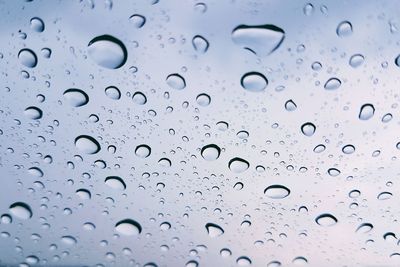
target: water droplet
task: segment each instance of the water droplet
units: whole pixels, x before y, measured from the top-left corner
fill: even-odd
[[[297,109],[297,106],[295,102],[291,99],[285,102],[285,109],[288,111],[293,111]]]
[[[147,158],[151,153],[151,149],[148,145],[142,144],[143,145],[138,145],[135,150],[135,153],[138,157],[143,158]]]
[[[232,39],[234,43],[250,51],[258,56],[264,57],[270,54],[280,47],[285,37],[285,33],[284,30],[274,25],[268,24],[263,25],[257,25],[253,26],[245,25],[240,25],[232,31]]]
[[[196,97],[196,101],[198,104],[199,105],[203,107],[208,106],[211,102],[211,97],[208,95],[204,93],[201,94],[200,94]]]
[[[203,54],[208,51],[209,46],[209,42],[203,37],[199,35],[195,35],[192,40],[192,44],[195,50],[196,51],[202,54]]]
[[[89,42],[88,47],[88,53],[90,56],[99,66],[110,69],[116,69],[122,67],[126,63],[127,59],[127,51],[125,45],[121,41],[114,37],[110,35],[102,35],[97,37],[96,37]]]
[[[272,261],[268,263],[267,266],[268,267],[280,267],[281,265],[282,264],[278,261]]]
[[[262,91],[267,87],[268,83],[268,81],[266,77],[262,74],[258,72],[248,72],[242,76],[241,81],[240,81],[243,88],[251,92],[258,92]]]
[[[86,154],[95,154],[99,152],[101,148],[100,145],[97,140],[90,136],[86,135],[79,135],[75,140],[75,146],[81,151]]]
[[[85,105],[89,102],[89,98],[87,94],[82,90],[74,88],[70,88],[72,89],[67,89],[63,94],[64,97],[68,103],[70,105],[74,107],[80,107]]]
[[[0,223],[3,224],[8,224],[12,223],[12,218],[11,216],[7,214],[3,214],[0,219]]]
[[[42,48],[41,51],[43,57],[45,58],[49,58],[51,57],[51,53],[52,53],[51,49],[47,48]]]
[[[303,8],[303,13],[307,16],[308,16],[312,15],[314,11],[314,7],[311,3],[307,3]]]
[[[117,87],[113,86],[110,86],[106,88],[105,91],[106,96],[107,96],[112,99],[115,100],[119,100],[121,96],[121,92],[120,91]]]
[[[362,65],[364,61],[364,59],[365,59],[363,55],[359,54],[355,54],[350,57],[349,63],[351,67],[356,68]]]
[[[146,18],[144,16],[137,14],[135,14],[129,17],[130,20],[133,24],[135,28],[142,28],[146,22]]]
[[[316,126],[312,123],[310,122],[306,122],[308,123],[304,123],[301,127],[301,130],[304,135],[310,137],[310,136],[314,135],[314,134],[316,130]]]
[[[371,104],[365,104],[361,106],[359,114],[359,119],[362,120],[368,120],[373,117],[375,110],[374,106]]]
[[[40,168],[36,167],[32,167],[28,169],[28,173],[33,176],[38,177],[43,177],[44,173],[43,172]]]
[[[386,200],[391,198],[392,197],[392,193],[388,192],[381,192],[377,197],[378,200]]]
[[[119,221],[115,226],[115,230],[119,233],[123,235],[130,236],[137,235],[141,233],[142,229],[141,225],[137,222],[131,219],[126,219]]]
[[[220,255],[224,258],[226,258],[232,255],[232,253],[229,249],[225,248],[224,248],[220,250]]]
[[[318,145],[312,150],[316,153],[320,153],[324,151],[325,151],[326,148],[325,145],[321,144]]]
[[[328,174],[333,177],[335,177],[339,175],[340,173],[340,172],[338,169],[334,168],[329,168],[328,170]]]
[[[185,266],[186,267],[198,267],[198,265],[199,265],[197,261],[193,260],[189,261],[188,261]]]
[[[208,161],[212,161],[218,159],[220,155],[221,149],[216,145],[214,144],[210,144],[205,146],[201,149],[201,154],[204,159]]]
[[[166,81],[169,86],[174,89],[181,90],[185,88],[186,86],[186,82],[184,78],[183,78],[180,74],[174,73],[167,76]]]
[[[370,223],[362,223],[361,226],[360,224],[356,230],[356,232],[361,233],[366,233],[370,232],[373,228],[373,225]]]
[[[290,195],[290,190],[286,187],[282,185],[280,185],[276,184],[278,185],[273,185],[269,186],[264,190],[264,194],[268,197],[274,199],[281,199],[285,198]]]
[[[161,158],[158,162],[159,165],[163,167],[171,167],[172,163],[170,162],[172,161],[167,158]]]
[[[245,171],[249,168],[250,165],[249,162],[241,158],[235,157],[229,161],[228,166],[231,171],[235,173],[241,173]]]
[[[43,32],[45,28],[45,25],[43,21],[41,21],[43,20],[37,17],[35,17],[30,20],[30,25],[31,29],[37,32]]]
[[[30,119],[35,120],[41,119],[43,114],[42,110],[36,107],[32,106],[25,109],[24,114],[26,116]]]
[[[344,146],[343,145],[342,152],[345,154],[351,154],[355,152],[355,147],[353,145],[349,144]]]
[[[10,205],[9,210],[12,216],[13,216],[19,219],[26,220],[31,218],[33,214],[31,209],[29,205],[23,202],[17,202]]]
[[[224,232],[224,231],[219,225],[212,223],[208,223],[205,225],[208,235],[213,238],[216,237],[220,236],[225,233]]]
[[[242,256],[238,258],[237,259],[236,261],[238,266],[248,266],[252,264],[251,260],[247,257],[246,256]]]
[[[400,67],[400,55],[399,55],[395,58],[395,62],[396,66]]]
[[[304,257],[300,256],[295,258],[294,258],[292,262],[294,265],[299,266],[307,265],[308,264],[308,260]]]
[[[111,188],[117,190],[124,190],[126,189],[126,185],[123,179],[117,176],[108,176],[105,180],[105,184]]]
[[[350,36],[353,32],[353,28],[351,23],[348,21],[342,21],[337,27],[336,32],[339,37],[346,37]]]
[[[333,78],[328,79],[324,86],[325,89],[328,90],[334,90],[338,89],[341,85],[341,81],[337,78],[333,77]]]
[[[147,100],[146,96],[141,92],[138,91],[133,94],[132,99],[135,104],[142,105],[146,104]]]
[[[18,54],[18,57],[21,63],[22,64],[27,67],[32,68],[34,68],[37,64],[37,57],[35,53],[31,50],[26,48],[22,49],[21,49]]]
[[[61,242],[68,246],[72,246],[76,244],[77,242],[77,241],[74,237],[70,236],[62,236],[61,238]]]
[[[318,225],[325,226],[331,226],[335,225],[338,221],[333,215],[326,213],[319,215],[315,220]]]
[[[388,113],[383,116],[381,121],[384,123],[386,123],[392,120],[393,116],[391,113]]]
[[[91,194],[89,190],[83,189],[78,189],[76,192],[76,194],[79,198],[83,200],[87,200],[91,198]]]

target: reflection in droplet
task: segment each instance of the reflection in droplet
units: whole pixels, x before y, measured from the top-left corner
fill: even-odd
[[[119,89],[116,87],[114,86],[110,86],[105,89],[105,94],[110,98],[114,100],[116,100],[120,99],[121,95],[121,93]]]
[[[23,202],[16,202],[11,205],[10,204],[9,210],[12,216],[13,216],[19,219],[26,220],[31,218],[33,214],[31,209],[29,205]]]
[[[26,108],[24,112],[24,115],[30,119],[35,120],[41,119],[43,114],[42,110],[37,107],[32,106],[27,108]]]
[[[365,104],[361,106],[359,114],[359,119],[362,120],[368,120],[373,117],[375,110],[374,106],[371,104]]]
[[[196,51],[202,54],[203,54],[208,51],[209,46],[209,42],[203,37],[199,35],[195,35],[192,40],[192,44],[195,50]]]
[[[26,48],[22,49],[21,49],[18,54],[18,58],[23,65],[30,68],[34,68],[37,64],[37,57],[35,53],[31,50]]]
[[[186,86],[186,82],[184,78],[183,78],[180,74],[174,73],[167,76],[166,81],[169,86],[174,89],[181,90],[185,88]]]
[[[341,84],[341,81],[337,78],[333,77],[333,78],[328,79],[324,86],[325,89],[328,90],[335,90],[339,88]]]
[[[96,37],[89,42],[88,47],[88,53],[90,56],[99,66],[110,69],[115,69],[119,68],[123,66],[127,60],[127,50],[125,46],[121,41],[114,37],[110,35],[102,35]]]
[[[262,74],[258,72],[248,72],[242,76],[241,81],[240,81],[243,88],[251,92],[258,92],[262,91],[267,87],[268,83],[268,81],[266,77]]]
[[[272,185],[267,187],[264,191],[264,194],[268,197],[274,199],[281,199],[285,198],[290,195],[290,190],[286,187],[285,186],[276,184],[277,185]]]
[[[100,145],[97,140],[90,136],[86,135],[79,135],[75,140],[75,145],[78,149],[84,153],[89,154],[94,154],[100,151],[101,148]]]
[[[115,176],[108,176],[105,180],[105,184],[111,188],[117,190],[124,190],[126,189],[126,185],[124,181],[121,177]]]
[[[306,122],[308,123],[304,123],[301,127],[301,130],[304,135],[310,137],[310,136],[314,135],[314,134],[316,130],[316,126],[312,123],[310,122]]]
[[[346,37],[350,36],[353,32],[353,28],[351,23],[348,21],[342,21],[342,22],[338,24],[336,31],[337,35],[340,37]]]
[[[229,161],[228,166],[231,171],[235,173],[241,173],[245,171],[249,168],[250,165],[249,162],[241,158],[235,157]]]
[[[138,145],[135,150],[135,153],[138,157],[143,158],[147,158],[151,153],[151,149],[148,145],[142,144],[143,145]]]
[[[85,105],[89,102],[89,98],[87,94],[82,90],[74,88],[70,88],[72,89],[67,89],[63,94],[64,97],[68,103],[70,105],[74,107],[80,107]]]
[[[283,29],[271,24],[267,24],[263,25],[256,25],[252,26],[246,25],[240,25],[232,31],[232,39],[234,43],[250,51],[258,56],[264,57],[270,54],[276,50],[282,43],[285,37],[285,33]]]
[[[326,213],[319,215],[315,220],[318,225],[325,226],[331,226],[335,225],[338,221],[333,215]]]
[[[217,237],[223,234],[224,232],[224,231],[219,225],[212,223],[208,223],[205,225],[208,235],[213,238],[216,237]]]
[[[201,154],[204,159],[208,161],[212,161],[218,159],[220,155],[221,149],[216,145],[214,144],[210,144],[205,146],[201,149]]]

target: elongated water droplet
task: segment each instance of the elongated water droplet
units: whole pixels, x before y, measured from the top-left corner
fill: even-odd
[[[224,231],[219,225],[212,223],[208,223],[205,225],[208,235],[213,238],[216,237],[221,236],[224,232]]]
[[[108,176],[105,180],[105,184],[111,188],[117,190],[124,190],[126,189],[126,185],[124,181],[121,177],[115,176]]]
[[[280,47],[285,37],[285,33],[284,30],[274,25],[270,24],[263,25],[256,25],[252,26],[248,25],[240,25],[232,31],[232,39],[234,43],[250,51],[258,56],[264,57],[270,54]]]
[[[208,51],[209,46],[209,42],[203,37],[199,35],[195,35],[192,40],[192,44],[196,52],[203,54]]]
[[[303,13],[307,16],[308,16],[312,15],[314,11],[314,7],[311,3],[307,3],[303,8]]]
[[[35,53],[31,50],[26,48],[22,49],[21,49],[18,54],[18,58],[23,65],[30,68],[34,68],[37,64],[37,57]]]
[[[186,82],[184,78],[183,78],[180,74],[174,73],[167,76],[166,81],[169,86],[174,89],[181,90],[185,88],[186,86]]]
[[[229,161],[228,166],[231,171],[235,173],[241,173],[245,171],[249,168],[250,165],[249,162],[241,158],[235,157]]]
[[[212,161],[218,159],[220,155],[221,149],[216,145],[214,144],[210,144],[205,146],[201,149],[201,154],[204,159],[208,161]]]
[[[101,148],[100,145],[97,140],[90,136],[86,135],[79,135],[75,140],[75,145],[78,149],[84,153],[89,154],[95,154],[99,152]]]
[[[262,74],[258,72],[248,72],[242,76],[241,81],[240,81],[243,88],[251,92],[258,92],[262,91],[267,87],[268,83],[268,81],[266,77]]]
[[[12,216],[13,216],[19,219],[26,220],[31,218],[33,214],[31,209],[29,205],[23,202],[17,202],[10,205],[9,210]]]
[[[342,148],[342,152],[345,154],[351,154],[355,152],[355,147],[353,145],[349,144],[347,145],[346,145]]]
[[[24,115],[30,119],[35,120],[41,119],[43,114],[42,110],[37,107],[32,106],[27,108],[26,108],[24,112]]]
[[[312,123],[310,122],[306,122],[308,123],[304,123],[301,127],[301,130],[304,135],[310,137],[310,136],[314,135],[314,134],[316,130],[316,126]]]
[[[361,226],[360,224],[356,230],[356,232],[361,233],[366,233],[370,232],[373,228],[373,225],[370,223],[362,223]]]
[[[325,226],[331,226],[335,225],[338,221],[333,215],[328,213],[324,213],[324,214],[319,215],[315,220],[318,225]]]
[[[115,226],[115,230],[119,233],[123,235],[130,236],[137,235],[141,233],[142,229],[141,225],[137,222],[131,219],[126,219],[119,221]]]
[[[285,198],[290,195],[290,190],[286,187],[282,185],[280,185],[276,184],[278,185],[273,185],[269,186],[264,190],[264,194],[268,197],[274,199],[281,199]]]
[[[353,32],[353,28],[352,24],[348,21],[342,21],[342,22],[338,24],[336,31],[337,35],[340,37],[346,37],[350,36]]]
[[[381,192],[377,197],[378,200],[386,200],[391,198],[392,197],[392,193],[388,192]]]
[[[127,55],[127,50],[125,46],[121,41],[114,37],[110,35],[102,35],[96,37],[89,42],[88,47],[88,53],[90,56],[99,66],[110,69],[116,69],[122,67],[126,63],[128,54]]]
[[[63,94],[64,97],[68,103],[70,105],[74,107],[80,107],[85,105],[89,102],[89,98],[87,94],[82,90],[74,88],[70,88],[72,89],[67,89]]]
[[[368,120],[373,117],[375,110],[374,106],[371,104],[365,104],[361,106],[359,114],[359,119],[362,120]]]
[[[341,81],[337,78],[333,77],[333,78],[328,79],[324,86],[325,89],[328,90],[334,90],[338,89],[341,85]]]

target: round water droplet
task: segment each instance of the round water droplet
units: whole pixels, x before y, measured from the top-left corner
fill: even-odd
[[[247,139],[249,137],[249,133],[247,131],[241,130],[243,131],[239,131],[237,134],[237,136],[241,139]]]
[[[103,35],[96,37],[89,42],[88,47],[88,53],[90,56],[99,66],[110,69],[116,69],[122,67],[126,63],[128,54],[125,45],[121,41],[114,37],[110,35]]]
[[[26,108],[24,112],[24,115],[30,119],[35,120],[41,119],[43,114],[42,110],[36,107],[32,106],[27,108]]]
[[[196,97],[196,101],[198,104],[199,105],[203,107],[208,106],[211,102],[211,97],[208,95],[204,93],[201,94],[200,94]]]
[[[141,92],[138,91],[133,94],[132,99],[135,104],[142,105],[146,104],[147,100],[146,96]]]
[[[251,259],[245,256],[240,256],[242,257],[237,258],[236,262],[238,266],[250,266],[252,263],[252,261],[250,260]]]
[[[360,224],[356,230],[356,232],[361,233],[366,233],[370,232],[373,228],[373,225],[370,223],[362,223],[361,226]]]
[[[352,198],[356,198],[360,196],[361,194],[361,192],[360,191],[355,189],[355,190],[350,191],[349,193],[349,197]]]
[[[297,106],[295,102],[291,99],[285,102],[285,109],[288,111],[293,111],[297,109]]]
[[[51,49],[47,48],[42,48],[41,51],[43,57],[45,58],[49,58],[51,57],[51,53],[52,53]]]
[[[351,23],[348,21],[342,21],[337,27],[336,32],[339,37],[346,37],[350,36],[353,32],[353,28]]]
[[[375,110],[374,106],[371,104],[365,104],[361,106],[359,114],[359,119],[362,120],[368,120],[373,117]]]
[[[318,225],[325,226],[331,226],[335,225],[338,221],[333,215],[326,213],[319,215],[315,220]]]
[[[208,161],[212,161],[218,159],[220,155],[221,149],[216,145],[214,144],[210,144],[205,146],[201,149],[201,154],[204,159]]]
[[[112,99],[115,100],[119,100],[121,97],[121,93],[119,89],[117,87],[113,86],[110,86],[106,88],[105,91],[106,96],[107,96]]]
[[[186,86],[186,82],[184,78],[183,78],[180,74],[174,73],[167,76],[166,81],[169,86],[174,89],[181,90],[185,88]]]
[[[333,77],[334,78],[327,79],[329,80],[325,83],[324,88],[327,90],[334,90],[338,89],[341,85],[341,81],[337,78]]]
[[[349,63],[351,67],[356,68],[362,65],[364,61],[364,59],[365,59],[363,55],[359,54],[355,54],[350,57]]]
[[[314,134],[316,130],[316,126],[312,123],[310,122],[306,122],[308,123],[304,123],[301,127],[301,130],[304,135],[310,137],[310,136],[314,135]]]
[[[31,29],[37,32],[43,32],[45,28],[45,25],[43,21],[41,21],[43,20],[37,17],[35,17],[30,20],[30,25]]]
[[[351,154],[355,152],[355,147],[353,145],[349,144],[347,145],[346,145],[342,148],[342,152],[345,154]]]
[[[142,28],[146,22],[146,18],[144,16],[137,14],[133,14],[135,15],[132,15],[129,19],[133,24],[135,28]]]
[[[208,51],[209,46],[209,42],[203,37],[199,35],[195,35],[192,40],[192,44],[196,52],[203,54]]]
[[[250,165],[249,162],[241,158],[235,157],[229,161],[228,166],[231,171],[235,173],[241,173],[245,171],[249,168]]]
[[[258,72],[248,72],[242,76],[241,81],[240,81],[243,88],[251,92],[258,92],[262,91],[267,87],[268,83],[268,81],[266,77],[262,74]]]
[[[89,102],[89,98],[87,94],[82,90],[74,88],[70,88],[72,89],[67,89],[63,94],[64,97],[68,103],[70,105],[74,107],[80,107],[85,105]]]
[[[2,216],[1,214],[0,223],[3,224],[8,224],[12,223],[12,218],[11,216],[7,214],[3,214]]]
[[[115,230],[119,233],[123,235],[130,236],[137,235],[141,233],[142,229],[141,225],[137,222],[131,219],[126,219],[119,221],[115,226]]]
[[[135,153],[138,157],[143,158],[147,158],[151,153],[151,149],[148,145],[142,144],[143,145],[138,145],[135,150]]]
[[[17,202],[10,205],[9,210],[12,216],[13,216],[19,219],[26,220],[31,218],[33,214],[31,209],[29,205],[23,202]]]
[[[97,140],[90,136],[86,135],[79,135],[75,140],[75,146],[81,151],[86,154],[95,154],[99,152],[101,148],[100,145]]]
[[[392,193],[388,192],[381,192],[377,197],[377,199],[382,200],[386,200],[391,198],[392,197]]]
[[[224,232],[224,231],[219,225],[212,223],[208,223],[205,225],[208,235],[213,238],[216,237],[221,236]]]
[[[21,49],[18,54],[18,58],[23,65],[30,68],[34,68],[37,64],[37,57],[35,53],[31,50],[26,48],[22,49]]]
[[[105,184],[111,188],[117,190],[124,190],[126,189],[126,185],[124,181],[121,177],[115,176],[108,176],[105,180]]]
[[[274,25],[268,24],[263,25],[256,25],[252,26],[246,25],[240,25],[232,31],[232,39],[234,43],[245,49],[250,51],[258,56],[264,57],[270,54],[280,47],[285,37],[285,33],[284,30]]]
[[[222,131],[226,131],[229,127],[229,124],[227,122],[221,121],[219,122],[216,123],[216,124],[218,128],[218,130]]]
[[[264,194],[268,197],[274,199],[281,199],[285,198],[290,195],[290,190],[286,187],[282,185],[270,185],[272,186],[268,186],[264,191]]]

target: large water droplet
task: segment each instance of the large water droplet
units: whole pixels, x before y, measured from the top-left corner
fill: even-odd
[[[315,219],[316,223],[322,226],[331,226],[335,225],[338,221],[334,216],[328,213],[325,213],[320,215]]]
[[[108,176],[105,180],[105,184],[111,188],[117,190],[124,190],[126,189],[126,185],[124,181],[121,177],[115,176]]]
[[[351,67],[356,68],[362,65],[364,61],[364,56],[360,54],[355,54],[350,57],[349,63]]]
[[[120,91],[117,87],[113,86],[110,86],[105,89],[105,94],[110,98],[114,100],[119,100],[121,96],[121,92]]]
[[[135,150],[135,153],[138,157],[143,158],[147,158],[151,153],[151,149],[148,145],[142,144],[143,145],[138,145]]]
[[[254,92],[258,92],[262,91],[267,87],[268,83],[268,81],[266,77],[262,74],[258,72],[248,72],[242,76],[241,81],[240,81],[243,88],[249,91]]]
[[[249,167],[250,166],[249,162],[241,158],[236,157],[232,159],[231,159],[228,164],[229,169],[235,173],[241,173],[247,170]]]
[[[43,32],[45,28],[45,24],[44,24],[43,20],[37,17],[35,17],[30,20],[30,25],[31,29],[37,32]]]
[[[216,145],[214,144],[210,144],[205,146],[201,149],[201,154],[204,159],[208,161],[212,161],[218,159],[220,155],[221,149]]]
[[[310,122],[306,122],[308,123],[304,123],[301,127],[301,130],[304,135],[310,137],[310,136],[314,135],[314,134],[316,130],[316,126],[312,123]]]
[[[10,205],[9,210],[12,216],[24,220],[30,219],[31,218],[33,214],[31,209],[29,205],[23,202],[17,202]]]
[[[268,186],[264,191],[264,194],[268,197],[274,199],[282,199],[290,195],[290,190],[286,187],[282,185],[270,185],[272,186]]]
[[[89,102],[89,98],[87,94],[82,90],[74,88],[70,88],[72,89],[67,89],[63,94],[64,97],[68,103],[70,105],[74,107],[80,107],[85,105]]]
[[[181,90],[185,88],[186,86],[186,82],[184,78],[183,78],[180,74],[174,73],[167,76],[166,81],[169,86],[174,89]]]
[[[307,265],[308,261],[305,257],[300,256],[295,258],[294,258],[292,262],[295,266],[300,266]]]
[[[115,230],[120,234],[128,236],[137,235],[141,233],[142,229],[141,225],[137,222],[131,219],[126,219],[119,221],[115,226]]]
[[[361,106],[359,114],[359,119],[362,120],[368,120],[373,117],[375,110],[374,106],[371,104],[365,104]]]
[[[61,238],[61,242],[66,245],[68,246],[72,246],[76,244],[77,242],[76,238],[75,238],[71,236],[62,236]]]
[[[224,231],[219,225],[212,223],[207,223],[205,226],[209,236],[211,237],[215,237],[220,236],[224,233]]]
[[[276,50],[281,45],[283,41],[285,36],[285,32],[280,28],[274,25],[268,24],[263,25],[257,25],[253,26],[245,25],[240,25],[232,31],[232,39],[234,43],[244,48],[261,57],[266,56],[270,54]]]
[[[192,40],[192,44],[195,50],[196,51],[202,54],[203,54],[208,51],[209,46],[209,42],[203,37],[199,35],[195,35]]]
[[[340,37],[346,37],[350,36],[353,32],[353,28],[351,23],[348,21],[342,21],[342,22],[338,24],[336,31],[337,35]]]
[[[328,79],[324,86],[325,89],[328,90],[335,90],[339,88],[341,84],[341,81],[337,78],[333,77],[333,78]]]
[[[373,225],[370,223],[362,223],[361,226],[360,224],[356,230],[356,232],[362,233],[366,233],[370,232],[373,228]]]
[[[31,50],[26,48],[22,49],[21,49],[18,54],[18,57],[21,63],[25,66],[30,68],[34,68],[37,64],[37,57],[35,53]]]
[[[30,119],[35,120],[41,119],[43,114],[42,110],[36,107],[32,106],[27,108],[26,108],[24,112],[24,115]]]
[[[101,148],[100,145],[97,140],[90,136],[86,135],[79,135],[75,140],[75,145],[78,149],[84,153],[89,154],[94,154],[100,151]]]
[[[120,68],[124,65],[127,60],[127,51],[125,45],[121,41],[114,37],[110,35],[102,35],[97,37],[96,37],[89,42],[88,47],[88,53],[93,60],[100,66],[105,68],[114,69]]]

